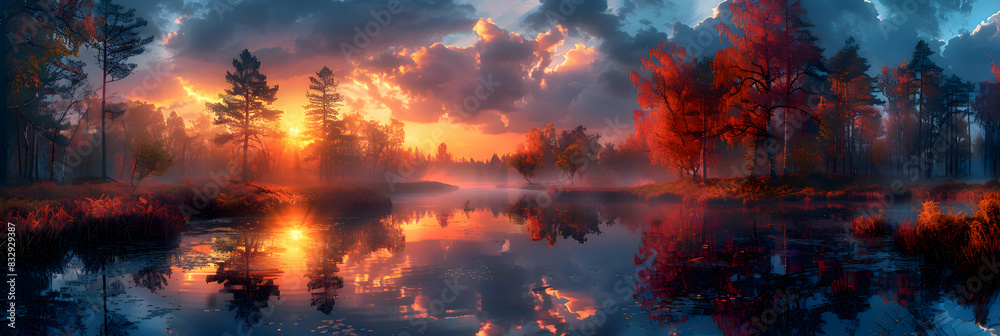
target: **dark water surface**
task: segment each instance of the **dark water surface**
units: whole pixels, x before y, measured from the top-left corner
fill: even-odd
[[[20,276],[22,334],[114,335],[372,335],[592,335],[740,335],[763,334],[798,335],[959,335],[998,334],[1000,311],[995,305],[999,276],[979,278],[925,265],[918,259],[897,253],[888,239],[856,239],[849,234],[847,220],[860,205],[829,204],[705,207],[677,204],[647,204],[579,200],[550,202],[539,192],[467,188],[450,194],[397,196],[392,211],[333,218],[311,216],[312,209],[296,209],[259,218],[191,223],[181,237],[165,243],[75,247],[45,260],[28,261],[29,272]],[[911,203],[893,207],[893,215],[913,214]]]

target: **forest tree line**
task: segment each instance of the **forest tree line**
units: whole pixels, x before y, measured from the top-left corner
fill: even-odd
[[[631,72],[640,110],[634,111],[635,133],[618,143],[606,143],[583,125],[560,131],[551,124],[526,130],[525,141],[513,153],[495,154],[486,161],[454,157],[443,142],[435,148],[406,148],[403,122],[367,120],[359,111],[344,112],[338,81],[330,67],[319,68],[309,79],[304,125],[290,125],[282,121],[283,112],[273,107],[279,87],[268,83],[259,60],[246,49],[237,55],[225,77],[230,86],[191,121],[166,108],[114,96],[116,82],[133,74],[138,66],[128,60],[143,53],[152,39],[139,32],[148,23],[131,10],[106,0],[91,3],[41,0],[5,2],[4,24],[19,29],[2,46],[8,61],[2,74],[9,91],[4,96],[6,127],[0,127],[3,173],[28,181],[48,180],[61,181],[82,177],[137,182],[151,175],[197,176],[224,172],[244,184],[276,170],[299,169],[328,182],[358,177],[374,180],[413,180],[436,174],[502,181],[517,173],[528,183],[559,178],[574,184],[600,172],[603,180],[629,177],[637,180],[675,176],[689,177],[804,174],[931,176],[973,176],[975,162],[985,175],[1000,175],[1000,67],[993,63],[991,80],[974,84],[944,70],[933,62],[934,51],[924,40],[917,43],[910,58],[875,72],[862,54],[865,47],[850,39],[829,58],[817,45],[799,0],[733,1],[731,21],[717,28],[731,45],[708,57],[696,57],[680,45],[664,43],[650,49],[639,70]],[[99,88],[92,85],[79,52],[86,47],[97,53],[92,62],[100,71]]]
[[[773,179],[788,174],[892,175],[921,177],[942,176],[956,177],[973,175],[973,157],[980,156],[983,172],[996,177],[1000,171],[997,155],[1000,102],[1000,68],[993,63],[991,80],[973,83],[946,72],[931,59],[935,53],[923,39],[916,44],[910,59],[871,75],[870,63],[859,54],[862,48],[852,37],[831,58],[825,58],[810,30],[805,11],[799,0],[733,1],[731,25],[720,24],[717,29],[732,45],[709,57],[695,58],[682,46],[663,42],[642,59],[642,71],[633,71],[631,75],[638,92],[638,102],[642,109],[635,112],[636,132],[653,162],[674,170],[681,176],[707,176],[710,168],[716,176],[732,176],[725,153],[734,149],[745,153],[736,173],[749,176],[762,171]]]

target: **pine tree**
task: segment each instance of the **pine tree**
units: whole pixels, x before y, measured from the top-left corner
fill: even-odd
[[[153,41],[153,36],[141,38],[138,30],[148,24],[146,20],[135,15],[135,8],[126,10],[121,5],[115,4],[108,0],[101,0],[96,7],[97,27],[97,35],[92,47],[97,50],[98,67],[102,70],[101,116],[102,178],[107,180],[107,156],[106,115],[110,112],[106,105],[108,84],[125,78],[130,75],[137,65],[127,62],[129,58],[142,54],[145,50],[145,46]]]
[[[881,103],[874,96],[875,80],[866,73],[870,68],[868,60],[858,54],[860,47],[852,37],[847,40],[844,47],[829,60],[828,67],[830,71],[828,77],[831,83],[832,99],[830,113],[826,115],[827,138],[831,143],[828,155],[828,171],[836,170],[837,153],[840,157],[841,173],[855,175],[857,170],[864,146],[870,147],[874,138],[867,139],[861,136],[866,131],[869,135],[881,128],[879,123],[874,124],[865,121],[877,120],[878,111],[872,106]]]
[[[937,95],[936,89],[941,77],[942,68],[936,65],[930,58],[934,53],[923,39],[916,44],[912,59],[909,64],[907,70],[910,71],[915,82],[917,110],[917,154],[920,159],[921,172],[923,172],[924,164],[926,159],[925,150],[933,139],[929,136],[930,126],[928,120],[931,114],[928,108],[928,103],[932,101],[932,97]],[[933,173],[933,167],[929,168],[926,173],[928,177]]]
[[[336,91],[339,83],[335,78],[332,70],[325,66],[320,71],[316,72],[316,77],[309,76],[310,83],[309,88],[311,92],[306,93],[309,104],[304,106],[308,130],[315,141],[312,146],[314,150],[314,156],[319,162],[319,172],[321,179],[328,179],[332,176],[333,168],[333,157],[338,149],[336,144],[343,133],[343,126],[338,117],[338,107],[344,98]]]
[[[213,122],[217,125],[225,125],[227,130],[216,137],[215,142],[220,145],[233,141],[239,141],[238,150],[242,151],[242,174],[244,183],[250,183],[250,170],[248,156],[249,150],[253,148],[260,152],[265,152],[260,136],[267,134],[271,131],[269,124],[278,120],[282,112],[272,108],[271,104],[276,100],[278,85],[273,86],[268,85],[266,76],[260,73],[260,62],[245,48],[237,59],[232,60],[235,72],[227,71],[226,80],[233,87],[218,95],[222,103],[206,103],[207,109],[215,114],[216,118]]]

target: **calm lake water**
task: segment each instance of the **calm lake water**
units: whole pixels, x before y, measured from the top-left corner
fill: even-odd
[[[747,335],[756,334],[817,335],[998,334],[1000,309],[995,306],[998,278],[973,279],[895,252],[888,239],[856,239],[849,234],[847,220],[860,206],[841,203],[708,207],[667,203],[597,202],[584,200],[548,202],[543,193],[483,188],[466,188],[450,194],[395,196],[393,210],[332,218],[312,216],[312,209],[295,209],[258,218],[192,222],[178,239],[158,244],[79,246],[44,261],[28,262],[30,271],[19,277],[21,312],[19,331],[31,334],[108,335],[289,335],[312,334],[341,335],[665,335]],[[913,215],[912,203],[893,206],[893,216]],[[969,296],[953,290],[968,284],[978,285]]]

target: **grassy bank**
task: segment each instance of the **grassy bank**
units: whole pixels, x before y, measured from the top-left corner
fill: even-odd
[[[285,187],[260,187],[233,185],[218,189],[172,185],[150,186],[133,193],[124,185],[109,183],[59,184],[44,182],[16,188],[0,189],[0,206],[5,222],[15,223],[22,248],[30,250],[56,248],[66,243],[150,240],[168,239],[179,234],[188,219],[263,215],[291,206],[306,205],[321,213],[344,212],[391,208],[390,199],[372,189],[358,188],[345,189],[325,188],[294,189]]]
[[[718,204],[778,201],[822,201],[826,200],[849,201],[865,201],[878,199],[882,194],[884,187],[878,179],[841,177],[812,177],[790,176],[777,181],[770,181],[765,178],[741,178],[675,179],[667,182],[653,183],[623,188],[573,188],[549,189],[558,198],[610,198],[633,199],[643,201],[674,201],[693,202],[705,204]]]
[[[860,177],[830,176],[788,176],[775,181],[760,177],[752,178],[722,178],[694,179],[686,178],[621,188],[548,188],[553,197],[566,199],[583,198],[623,199],[643,201],[691,202],[702,204],[739,204],[765,202],[842,201],[879,201],[891,194],[893,201],[909,200],[962,201],[976,200],[985,193],[1000,192],[1000,183],[994,180],[979,184],[960,183],[952,181],[922,184],[910,183],[899,184],[892,179]]]
[[[884,215],[854,218],[851,222],[851,232],[858,237],[891,237],[898,250],[908,254],[919,255],[932,262],[950,265],[961,271],[976,271],[983,263],[983,257],[996,257],[1000,251],[1000,193],[988,193],[972,201],[974,213],[968,214],[941,207],[936,201],[924,201],[916,223],[905,221],[894,227]]]
[[[934,201],[925,201],[916,223],[902,223],[892,236],[899,248],[907,252],[920,254],[933,261],[942,262],[952,262],[962,267],[973,267],[982,263],[982,258],[986,256],[996,256],[1000,250],[1000,194],[988,194],[976,203],[975,212],[970,215],[948,209],[943,209]]]

